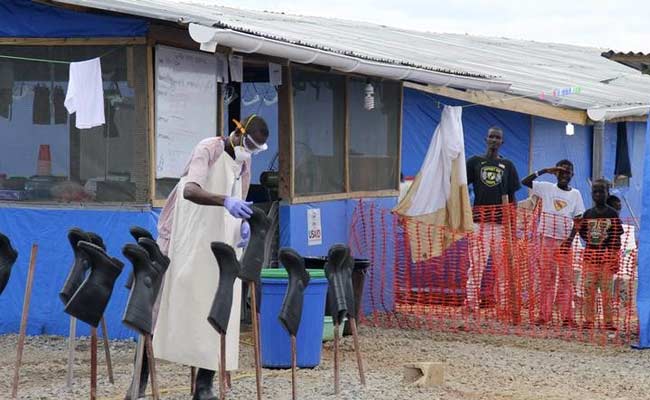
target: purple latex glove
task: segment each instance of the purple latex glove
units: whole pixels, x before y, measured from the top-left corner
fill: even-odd
[[[244,201],[236,197],[226,197],[224,202],[224,206],[234,218],[242,218],[247,219],[252,215],[252,211],[250,207],[253,203]]]
[[[237,247],[239,248],[243,248],[247,246],[250,239],[251,233],[250,226],[248,222],[249,221],[243,220],[240,227],[240,232],[241,240],[237,243]]]

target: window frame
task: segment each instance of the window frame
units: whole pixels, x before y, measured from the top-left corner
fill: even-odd
[[[355,191],[351,190],[350,181],[350,141],[349,86],[352,77],[365,79],[367,77],[354,74],[325,70],[321,68],[287,63],[283,68],[283,74],[286,78],[286,83],[280,87],[279,93],[280,145],[280,197],[287,200],[291,204],[299,204],[335,200],[341,200],[359,198],[388,197],[399,197],[399,172],[394,178],[394,189]],[[294,170],[295,160],[295,142],[293,100],[293,81],[292,72],[293,68],[341,76],[345,77],[344,98],[344,159],[344,191],[339,193],[321,194],[313,195],[295,194],[295,174]],[[397,156],[398,172],[401,167],[402,129],[403,113],[403,81],[391,81],[399,84],[400,99],[399,97]]]

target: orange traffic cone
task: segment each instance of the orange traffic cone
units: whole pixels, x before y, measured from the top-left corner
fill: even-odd
[[[46,144],[42,144],[39,146],[39,150],[37,164],[37,176],[51,176],[51,160],[50,145]]]

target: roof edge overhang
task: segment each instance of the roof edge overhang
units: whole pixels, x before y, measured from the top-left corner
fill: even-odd
[[[376,62],[327,51],[271,39],[232,30],[206,26],[194,23],[189,23],[189,33],[193,40],[200,44],[201,51],[215,52],[217,45],[231,48],[235,51],[243,53],[256,53],[285,59],[302,64],[315,64],[325,66],[341,72],[380,77],[395,80],[405,80],[438,86],[479,90],[506,91],[512,85],[508,82],[457,75],[400,65]]]

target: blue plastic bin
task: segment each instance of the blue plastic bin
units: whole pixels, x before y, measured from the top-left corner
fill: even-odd
[[[287,272],[283,269],[263,269],[262,274],[262,298],[260,314],[261,354],[263,368],[291,368],[291,348],[290,337],[279,321],[278,317],[288,284]],[[327,281],[322,270],[308,270],[311,278],[308,286],[305,291],[302,317],[296,341],[297,355],[297,365],[301,368],[312,368],[319,365],[321,356],[325,303],[328,285]]]

